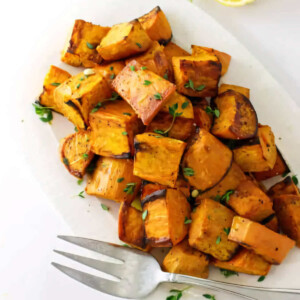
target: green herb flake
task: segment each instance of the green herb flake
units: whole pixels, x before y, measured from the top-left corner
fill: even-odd
[[[112,66],[110,66],[109,70],[110,68],[110,71],[113,71],[114,67]]]
[[[295,176],[292,176],[292,180],[296,186],[297,184],[298,186],[298,180],[297,175],[293,175]]]
[[[128,135],[128,132],[124,131],[123,133],[122,131],[122,135]]]
[[[175,295],[171,295],[166,298],[166,300],[177,300],[181,299],[182,296],[184,291],[190,288],[192,286],[189,286],[181,290],[175,289],[171,289],[169,292],[174,294]]]
[[[121,183],[124,179],[124,177],[120,177],[122,178],[118,178],[117,181],[119,183]]]
[[[82,184],[83,180],[84,179],[79,179],[78,181],[77,179],[77,184],[80,185]]]
[[[118,99],[119,98],[119,94],[115,92],[112,92],[112,96],[109,98],[104,100],[110,101],[114,101]]]
[[[54,86],[58,86],[62,83],[55,82],[52,82],[51,85]]]
[[[163,76],[164,79],[168,80],[169,78],[168,79],[168,74],[166,72]]]
[[[130,66],[130,70],[133,71],[135,71],[135,66]]]
[[[146,66],[142,66],[141,69],[142,70],[146,70],[148,68]]]
[[[92,110],[91,113],[94,113],[98,111],[101,106],[102,108],[102,102],[98,102]]]
[[[114,79],[115,78],[115,74],[113,73],[110,75],[110,79]]]
[[[289,170],[287,171],[282,174],[282,177],[286,177],[290,172]]]
[[[136,186],[136,183],[127,183],[126,186],[127,187],[123,190],[125,193],[131,195],[129,194],[133,194]]]
[[[196,91],[202,91],[205,87],[205,85],[201,84],[203,85],[201,85],[197,87],[196,86]]]
[[[227,234],[225,235],[229,235],[231,228],[229,227],[225,228],[222,230]]]
[[[80,81],[82,81],[86,78],[82,77],[81,76]]]
[[[183,109],[187,108],[188,104],[189,106],[189,101],[185,101],[182,105],[181,108]]]
[[[123,247],[127,247],[129,248],[131,247],[127,244],[122,244]]]
[[[260,276],[257,281],[260,282],[264,281],[265,280],[265,276]]]
[[[74,130],[76,132],[78,132],[78,129],[75,125]]]
[[[194,170],[191,168],[183,168],[184,175],[187,176],[194,176]]]
[[[88,159],[89,155],[86,153],[85,152],[82,156],[83,159],[86,160]]]
[[[142,45],[141,44],[137,42],[136,45],[140,48],[142,48]]]
[[[189,88],[193,90],[194,90],[194,84],[192,80],[190,79],[189,78],[188,82],[183,86],[188,89]]]
[[[144,80],[144,81],[143,85],[147,86],[151,84],[152,82],[148,80]]]
[[[192,220],[187,217],[185,217],[184,224],[188,224],[192,223]]]
[[[216,300],[216,299],[214,295],[207,294],[203,294],[202,296],[207,299]]]
[[[228,204],[227,203],[229,202],[230,196],[231,195],[234,193],[234,190],[228,190],[221,198],[220,202]]]
[[[216,240],[216,243],[217,245],[220,244],[221,240],[221,236],[218,236]]]
[[[45,123],[50,123],[53,119],[53,115],[51,109],[48,107],[41,106],[41,105],[37,103],[34,103],[32,104],[35,109],[35,113],[39,116],[40,116],[40,120]]]
[[[63,159],[63,163],[67,166],[69,166],[69,161],[65,156]]]
[[[131,113],[124,112],[123,115],[131,116]]]
[[[148,214],[148,210],[145,210],[142,214],[142,219],[144,222]]]
[[[79,89],[81,85],[81,83],[78,83],[76,86],[77,89]]]
[[[109,207],[102,203],[101,202],[101,206],[103,210],[108,211],[109,211]]]
[[[154,93],[154,98],[157,100],[161,100],[162,98],[162,97],[160,93],[156,93],[155,95]]]
[[[142,208],[140,199],[138,198],[136,198],[132,201],[131,206],[132,207],[142,212]]]
[[[86,42],[87,47],[90,49],[95,49],[96,47],[96,45],[94,45],[88,42]]]
[[[238,273],[234,271],[229,270],[220,268],[220,272],[227,278],[231,276],[235,276],[233,275],[239,276],[239,273]]]
[[[220,113],[219,109],[215,108],[217,109],[213,109],[209,106],[207,106],[205,110],[205,112],[209,114],[213,114],[215,117],[219,118],[220,114]]]
[[[78,195],[79,197],[84,198],[85,198],[84,193],[84,191],[81,191]]]

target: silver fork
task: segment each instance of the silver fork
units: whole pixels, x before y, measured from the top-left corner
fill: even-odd
[[[287,294],[300,294],[300,289],[266,288],[262,287],[248,286],[217,281],[170,273],[163,272],[155,258],[149,254],[135,249],[130,248],[95,240],[69,236],[58,236],[58,238],[115,259],[119,260],[119,263],[106,262],[61,251],[55,250],[55,252],[80,263],[115,277],[117,281],[106,279],[64,266],[60,264],[52,262],[52,265],[70,277],[88,286],[104,293],[123,298],[141,298],[145,297],[155,290],[158,285],[163,282],[168,282],[190,284],[201,286],[208,289],[229,294],[250,300],[264,299],[266,295],[265,292],[272,292],[272,300],[276,294],[283,296]],[[257,292],[263,292],[263,297],[255,298],[251,297],[249,293],[255,291],[257,297]],[[248,295],[241,294],[241,290],[248,293]]]

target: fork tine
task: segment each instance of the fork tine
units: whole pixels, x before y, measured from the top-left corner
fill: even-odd
[[[121,276],[122,268],[122,264],[111,263],[102,261],[73,254],[62,251],[54,250],[54,252],[64,256],[80,263],[103,272],[114,276],[120,279],[121,279],[120,274]]]
[[[117,286],[118,284],[116,282],[99,277],[80,271],[65,266],[54,262],[50,263],[56,268],[65,274],[74,279],[92,288],[105,293],[115,296],[123,296],[119,293],[118,292],[119,290]]]
[[[100,241],[84,238],[68,236],[59,235],[58,238],[90,250],[103,254],[107,256],[115,258],[120,260],[124,262],[124,260],[128,254],[128,249],[112,244]]]

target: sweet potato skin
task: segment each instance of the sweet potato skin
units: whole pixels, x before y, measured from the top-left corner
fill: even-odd
[[[114,25],[102,40],[100,44],[97,48],[98,52],[103,59],[107,61],[111,61],[123,59],[130,56],[145,52],[149,48],[151,44],[151,40],[145,31],[142,27],[138,20],[132,20],[134,21]]]
[[[227,261],[220,261],[213,258],[210,262],[215,266],[224,269],[233,271],[241,273],[245,273],[251,275],[266,276],[272,266],[260,256],[256,254],[253,251],[243,248],[238,251],[238,252],[231,260]]]
[[[184,142],[169,138],[163,137],[157,134],[145,133],[144,134],[136,135],[134,140],[135,146],[134,174],[139,177],[149,181],[172,187],[175,187],[181,158],[186,145]]]
[[[167,272],[181,274],[203,278],[208,278],[209,270],[209,260],[208,256],[199,251],[190,247],[186,239],[172,248],[170,250],[164,259],[162,265],[162,269]]]
[[[235,213],[221,204],[211,199],[203,199],[192,214],[192,221],[189,232],[189,245],[222,261],[226,261],[232,258],[239,246],[235,242],[229,241],[226,233],[223,229],[230,228]]]
[[[256,136],[258,128],[258,121],[256,113],[251,103],[248,98],[241,94],[233,90],[229,90],[219,95],[213,102],[215,106],[219,109],[220,113],[219,117],[214,119],[214,123],[212,129],[212,133],[217,136],[221,138],[230,139],[248,139]]]
[[[71,36],[70,37],[66,44],[66,46],[62,53],[61,58],[62,61],[70,65],[77,67],[82,66],[88,68],[95,67],[103,61],[102,57],[98,54],[96,50],[96,46],[100,43],[103,37],[107,34],[111,27],[104,27],[87,22],[83,20],[75,20]]]
[[[272,210],[273,203],[269,197],[254,183],[248,179],[241,182],[235,190],[233,194],[229,198],[228,205],[239,215],[254,221],[259,222],[263,220],[274,213],[273,208]]]
[[[176,87],[175,85],[157,75],[149,70],[143,70],[140,64],[133,60],[122,70],[114,80],[112,84],[113,87],[118,93],[124,99],[132,106],[145,125],[149,124],[164,104],[175,91]],[[144,84],[145,80],[149,81],[152,83],[148,85]]]
[[[258,223],[249,220],[238,216],[235,216],[232,223],[231,230],[228,236],[229,240],[239,243],[244,247],[248,249],[253,250],[256,254],[260,255],[268,262],[272,264],[280,264],[284,259],[290,250],[295,246],[295,242],[287,237],[279,234]]]
[[[288,175],[285,179],[280,182],[277,183],[271,187],[270,188],[267,193],[271,198],[282,195],[287,194],[295,195],[298,196],[300,195],[298,187],[295,185],[291,177],[289,176]]]
[[[118,159],[106,157],[100,157],[97,162],[96,168],[91,178],[89,179],[85,190],[88,195],[93,195],[112,200],[118,202],[132,202],[140,188],[141,184],[141,179],[133,175],[133,161],[129,159]],[[124,190],[129,183],[135,183],[135,187],[131,190],[134,192],[130,193],[125,191]],[[123,178],[123,180],[119,179]]]
[[[239,93],[243,95],[247,98],[250,99],[250,89],[248,88],[243,87],[235,85],[223,84],[221,84],[218,91],[218,94],[222,94],[222,93],[227,91],[232,90]]]
[[[78,178],[83,178],[85,173],[86,169],[93,158],[95,154],[91,150],[91,146],[89,141],[90,137],[90,132],[83,130],[72,134],[61,140],[60,145],[60,156],[61,160],[70,174]]]
[[[61,113],[60,109],[59,108],[55,103],[53,94],[56,87],[57,86],[53,84],[61,84],[72,76],[66,71],[53,65],[51,65],[45,77],[43,85],[43,91],[39,97],[39,103],[44,106],[49,107],[50,107],[54,110]]]
[[[189,147],[184,155],[182,164],[183,170],[186,168],[192,168],[194,172],[194,175],[190,176],[185,175],[185,177],[191,185],[202,191],[212,188],[220,182],[228,172],[232,164],[232,152],[216,138],[207,131],[201,128],[199,133],[195,135],[194,139],[189,146]]]
[[[300,247],[300,196],[296,195],[281,195],[273,198],[274,202],[274,208],[279,221],[280,227],[287,236],[296,241],[297,247]]]
[[[159,6],[157,6],[148,13],[139,18],[138,20],[143,28],[147,33],[150,38],[154,41],[158,41],[161,44],[165,45],[169,43],[172,38],[172,32],[171,27],[164,13]]]

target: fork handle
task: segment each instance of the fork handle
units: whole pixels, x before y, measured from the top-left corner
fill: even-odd
[[[249,286],[231,283],[218,281],[183,275],[179,274],[167,273],[168,282],[180,283],[191,284],[200,286],[208,288],[215,291],[224,292],[247,299],[255,300],[256,299],[263,299],[269,293],[271,294],[270,298],[275,300],[274,296],[278,296],[275,298],[282,299],[282,295],[293,294],[300,294],[300,289],[282,288],[271,288],[263,287]],[[247,295],[241,294],[241,293],[247,292]],[[254,296],[255,298],[251,297]],[[263,297],[260,296],[263,295]]]

